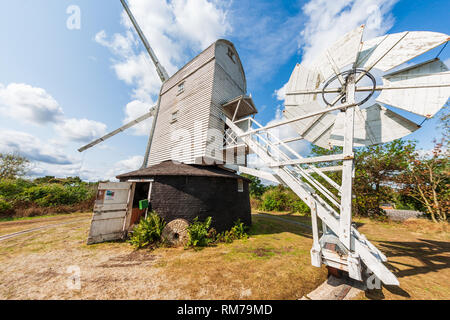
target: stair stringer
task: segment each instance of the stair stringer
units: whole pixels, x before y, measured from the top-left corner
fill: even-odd
[[[325,201],[315,194],[311,187],[307,185],[302,181],[293,177],[286,167],[272,168],[276,175],[298,195],[308,206],[312,203],[316,203],[317,215],[337,236],[340,229],[339,218],[334,211]],[[383,263],[387,258],[372,244],[353,227],[351,227],[351,251],[357,253],[366,266],[371,271],[386,285],[399,285],[398,280],[391,271],[389,271]],[[261,146],[248,135],[244,135],[244,132],[238,127],[228,118],[225,118],[226,123],[248,146],[251,150],[261,158],[264,162],[269,164],[275,162]]]

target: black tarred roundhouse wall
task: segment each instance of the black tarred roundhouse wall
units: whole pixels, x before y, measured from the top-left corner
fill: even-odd
[[[117,176],[120,181],[129,181],[152,180],[150,203],[151,208],[167,222],[180,218],[185,219],[191,223],[197,216],[201,222],[208,217],[212,217],[212,226],[219,232],[230,229],[238,219],[250,227],[251,223],[251,212],[249,194],[249,180],[230,171],[217,166],[191,165],[166,161],[159,164]],[[239,180],[243,185],[242,193],[238,191]]]
[[[239,219],[247,225],[251,225],[251,213],[249,197],[249,185],[247,181],[243,179],[243,184],[244,188],[243,192],[238,192],[238,183],[237,179],[214,177],[192,176],[156,176],[152,185],[151,200],[151,209],[156,211],[167,222],[178,218],[182,218],[191,222],[198,216],[200,221],[204,221],[208,216],[212,216],[212,226],[219,232],[230,229],[238,219]]]

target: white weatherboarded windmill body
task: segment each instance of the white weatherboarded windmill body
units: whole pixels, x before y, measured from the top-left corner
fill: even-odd
[[[297,64],[287,86],[284,115],[285,120],[264,127],[253,118],[256,109],[250,96],[246,95],[245,75],[236,50],[229,41],[219,40],[169,78],[157,59],[124,1],[121,0],[154,62],[163,83],[157,106],[135,121],[80,149],[82,151],[153,115],[154,119],[142,170],[119,176],[122,182],[100,185],[98,201],[95,208],[90,237],[97,241],[115,239],[128,229],[133,219],[131,207],[136,181],[147,181],[151,184],[146,190],[151,200],[156,184],[151,176],[160,174],[158,167],[170,160],[177,160],[188,166],[210,167],[223,164],[228,168],[289,186],[311,209],[313,240],[311,259],[313,265],[319,267],[323,264],[347,272],[352,279],[362,280],[365,275],[372,273],[386,285],[399,285],[398,279],[382,264],[388,260],[380,251],[352,226],[352,196],[352,183],[354,171],[354,147],[384,143],[407,135],[421,127],[388,107],[392,106],[428,118],[434,116],[450,97],[450,72],[438,58],[386,74],[383,74],[430,50],[449,41],[448,35],[432,32],[407,32],[392,34],[362,42],[364,26],[351,31],[326,50],[312,65]],[[289,146],[290,142],[303,139],[322,147],[343,146],[343,154],[305,158]],[[282,142],[271,130],[286,125],[292,126],[299,135]],[[246,167],[246,155],[250,152],[256,154],[271,172]],[[336,183],[325,172],[342,170],[342,183]],[[248,202],[248,198],[239,198],[230,191],[227,204]],[[377,83],[374,69],[383,73],[382,84]],[[336,163],[340,164],[317,167],[313,164]],[[326,186],[318,181],[319,176],[327,182]],[[117,190],[122,196],[111,197]],[[243,189],[238,177],[239,193]],[[319,232],[319,221],[323,228]],[[180,197],[179,202],[187,198]]]

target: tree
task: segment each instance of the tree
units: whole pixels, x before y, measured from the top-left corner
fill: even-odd
[[[355,153],[355,176],[353,188],[356,203],[355,205],[356,213],[364,215],[381,214],[379,207],[380,203],[392,201],[395,187],[396,176],[406,169],[409,163],[409,155],[414,152],[416,147],[415,142],[400,140],[395,140],[385,144],[369,146],[364,148],[357,149]]]
[[[448,147],[446,148],[450,147],[450,117],[449,104],[447,103],[443,108],[441,113],[439,126],[442,130],[443,138],[443,143],[442,141],[443,146]]]
[[[408,155],[415,150],[415,143],[410,141],[396,140],[389,143],[359,148],[355,149],[355,177],[353,183],[353,193],[355,196],[353,203],[353,212],[362,215],[369,215],[381,213],[379,206],[382,201],[391,201],[393,198],[392,186],[395,176],[402,172],[407,166],[408,162]],[[313,146],[312,153],[316,156],[342,153],[342,147],[334,147],[331,151],[317,146]],[[341,171],[325,173],[339,184],[341,183],[342,175]],[[321,164],[321,166],[341,165],[343,161],[336,161],[332,163]],[[323,184],[327,185],[324,179],[315,174],[314,177]],[[337,196],[337,192],[333,189],[329,189],[334,191]]]
[[[253,176],[246,174],[242,174],[240,175],[250,180],[249,189],[250,196],[260,199],[263,194],[267,189],[267,187],[263,185],[260,179],[254,176]]]
[[[431,218],[435,222],[446,221],[450,205],[450,193],[449,189],[450,183],[450,173],[449,154],[443,148],[443,143],[437,143],[434,149],[431,157],[424,156],[419,156],[417,152],[411,152],[409,155],[409,164],[405,171],[397,177],[398,184],[402,186],[401,193],[409,195],[424,205]]]
[[[29,167],[29,160],[17,154],[12,153],[8,154],[0,153],[0,179],[14,179],[21,176],[25,175],[28,171]]]

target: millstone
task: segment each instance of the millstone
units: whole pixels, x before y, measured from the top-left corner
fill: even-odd
[[[161,236],[164,242],[169,245],[178,247],[179,246],[183,246],[187,243],[188,239],[188,235],[187,228],[189,225],[188,221],[181,219],[175,219],[167,224],[164,229]]]

